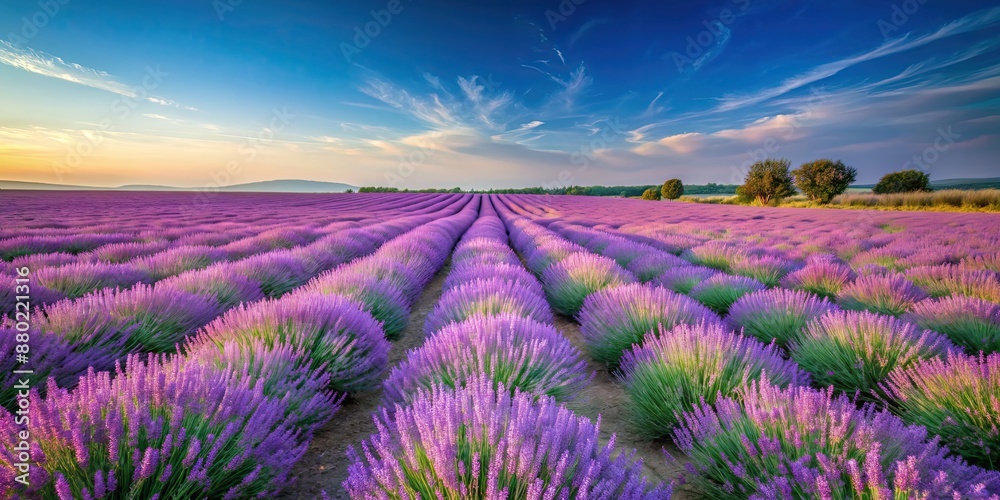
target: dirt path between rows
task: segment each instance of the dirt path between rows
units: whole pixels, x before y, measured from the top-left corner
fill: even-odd
[[[350,445],[357,446],[376,431],[371,415],[379,408],[382,390],[379,390],[359,395],[347,401],[326,425],[316,433],[305,455],[292,471],[291,477],[297,478],[296,483],[286,489],[281,498],[285,499],[314,500],[321,497],[321,491],[325,491],[331,499],[349,499],[341,484],[346,479],[348,465],[347,450]],[[393,342],[389,355],[389,369],[405,358],[407,351],[421,345],[424,340],[423,329],[425,318],[433,309],[442,294],[444,281],[450,269],[450,260],[427,286],[413,306],[408,324],[400,340]]]
[[[590,384],[566,405],[576,414],[587,417],[594,421],[601,416],[601,437],[606,442],[612,434],[616,434],[616,446],[619,450],[626,451],[636,450],[636,456],[643,460],[644,473],[651,481],[667,483],[678,480],[684,469],[684,454],[669,440],[656,441],[650,440],[638,434],[630,425],[625,405],[628,396],[603,364],[587,358],[589,369],[596,372]],[[574,346],[585,352],[582,338],[578,324],[568,317],[556,315],[555,326]],[[684,499],[695,498],[686,492],[678,490],[675,486],[673,499]]]

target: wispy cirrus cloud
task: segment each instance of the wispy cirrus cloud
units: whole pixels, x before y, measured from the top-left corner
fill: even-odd
[[[137,88],[117,81],[115,77],[106,72],[65,61],[62,58],[26,47],[18,47],[4,40],[0,40],[0,63],[32,73],[62,80],[97,89],[135,99],[140,99],[140,93]],[[181,105],[171,100],[160,97],[142,95],[141,99],[158,105],[174,107],[195,111],[193,107]]]
[[[714,111],[729,111],[764,102],[816,82],[826,79],[858,64],[914,49],[956,35],[986,28],[1000,20],[1000,6],[988,9],[981,10],[946,24],[934,32],[913,38],[908,34],[902,37],[887,41],[873,50],[816,67],[809,71],[787,79],[778,86],[762,90],[753,94],[729,96],[723,97]]]

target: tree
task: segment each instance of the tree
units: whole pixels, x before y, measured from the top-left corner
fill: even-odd
[[[883,194],[922,191],[931,191],[929,176],[921,171],[910,169],[887,174],[883,176],[873,189],[874,194]]]
[[[769,158],[755,163],[751,166],[743,184],[737,190],[737,194],[740,200],[744,202],[754,201],[762,205],[777,202],[784,198],[795,194],[793,179],[789,171],[790,162],[786,159],[775,159]]]
[[[654,188],[647,188],[642,194],[642,200],[660,200],[661,196],[660,191]]]
[[[662,184],[661,191],[662,198],[672,200],[678,199],[680,197],[684,194],[684,187],[682,181],[679,179],[671,179]]]
[[[346,190],[345,193],[354,193],[354,190],[350,188]]]
[[[819,159],[812,162],[802,164],[799,168],[792,171],[796,186],[811,199],[820,203],[829,203],[835,196],[844,193],[849,185],[856,180],[857,172],[855,168],[845,166],[840,160],[834,161],[830,159]]]

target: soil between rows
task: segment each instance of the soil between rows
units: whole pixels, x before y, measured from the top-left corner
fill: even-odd
[[[346,479],[348,465],[347,450],[350,445],[357,446],[376,431],[371,415],[378,409],[381,398],[381,389],[350,398],[324,427],[317,431],[303,459],[296,465],[291,474],[297,481],[282,494],[283,499],[313,500],[321,497],[324,490],[332,500],[349,498],[341,483]],[[666,457],[665,450],[675,457],[683,456],[672,443],[651,441],[639,435],[629,425],[625,408],[626,394],[603,365],[588,358],[588,367],[595,375],[590,384],[567,405],[574,412],[595,421],[600,414],[602,440],[606,441],[616,433],[616,447],[626,452],[636,448],[636,456],[643,459],[644,473],[653,481],[670,482],[677,479],[683,471],[683,463]],[[404,359],[407,351],[420,346],[424,339],[423,327],[425,318],[433,309],[442,294],[444,281],[450,268],[450,262],[431,281],[413,307],[408,325],[400,340],[393,343],[389,356],[390,369]],[[555,327],[578,348],[584,351],[579,326],[569,318],[556,315]],[[693,497],[675,489],[674,498],[683,499]]]

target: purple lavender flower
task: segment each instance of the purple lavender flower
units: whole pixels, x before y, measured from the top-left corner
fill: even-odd
[[[692,267],[689,262],[669,253],[653,250],[642,254],[630,261],[626,267],[627,270],[633,273],[640,282],[649,282],[662,275],[669,270],[680,267]]]
[[[613,437],[607,445],[600,445],[599,426],[559,405],[553,399],[517,392],[513,397],[505,386],[495,387],[493,380],[470,380],[464,388],[453,390],[445,386],[421,391],[408,407],[397,406],[391,418],[387,411],[375,419],[379,432],[363,442],[360,453],[352,447],[348,453],[351,463],[344,486],[351,497],[360,498],[387,492],[410,498],[544,498],[555,497],[605,499],[670,498],[669,488],[652,487],[642,475],[641,463],[629,454],[616,452]]]
[[[136,259],[131,262],[135,267],[148,273],[155,280],[179,274],[185,271],[203,268],[217,261],[224,260],[227,256],[226,252],[217,248],[202,246],[178,246],[156,254]]]
[[[127,264],[75,263],[57,267],[48,267],[37,270],[33,275],[37,282],[49,289],[57,291],[69,298],[77,298],[93,291],[108,288],[127,288],[139,283],[150,283],[153,279],[148,273]]]
[[[826,299],[801,290],[787,290],[778,288],[751,293],[740,298],[728,309],[727,322],[737,329],[742,328],[745,333],[753,336],[765,343],[776,342],[779,346],[784,347],[798,339],[802,330],[808,322],[831,311],[840,309]]]
[[[879,385],[894,368],[910,366],[920,360],[944,355],[953,345],[943,336],[889,316],[878,315],[869,312],[835,311],[827,314],[808,323],[799,340],[791,345],[791,357],[804,369],[812,374],[814,382],[820,387],[833,386],[838,390],[852,395],[859,391],[864,399],[876,399],[881,396]]]
[[[293,254],[286,250],[277,250],[270,252],[256,255],[233,262],[230,268],[233,273],[243,276],[259,283],[264,294],[268,297],[278,297],[306,283],[311,276],[301,261]]]
[[[890,374],[885,385],[886,391],[893,399],[895,412],[908,422],[926,427],[931,433],[942,437],[944,444],[973,463],[995,469],[1000,460],[1000,431],[997,424],[1000,420],[1000,354],[969,356],[957,352],[943,358],[930,359],[905,368],[898,368]]]
[[[838,305],[844,309],[851,310],[866,310],[886,315],[899,316],[911,309],[916,302],[924,299],[928,296],[919,288],[911,283],[902,274],[888,274],[886,275],[870,275],[862,276],[843,288],[838,295],[837,300]]]
[[[407,326],[410,310],[407,299],[393,281],[382,280],[378,276],[356,272],[351,269],[338,269],[313,281],[302,290],[301,294],[319,294],[341,296],[358,303],[365,310],[381,322],[386,338],[393,340],[398,340]]]
[[[936,299],[927,299],[916,303],[911,312],[904,315],[902,319],[945,335],[969,353],[974,354],[981,352],[991,353],[1000,351],[1000,305],[981,299],[964,296],[953,296]]]
[[[635,344],[641,344],[647,334],[654,333],[660,328],[668,330],[679,324],[697,324],[705,322],[720,322],[719,317],[702,305],[690,298],[659,287],[643,284],[629,284],[604,289],[591,294],[586,298],[577,318],[581,326],[580,330],[588,353],[597,360],[616,367],[624,352]]]
[[[855,272],[848,266],[830,258],[813,258],[808,261],[804,267],[785,276],[780,283],[782,287],[803,290],[814,293],[822,297],[833,298],[837,296],[842,288],[858,277]]]
[[[169,288],[213,298],[218,301],[224,309],[229,309],[241,303],[251,302],[262,300],[264,296],[260,283],[234,272],[232,264],[224,263],[214,265],[204,269],[186,272],[163,280],[157,284],[157,288]]]
[[[662,274],[650,281],[652,283],[675,292],[683,294],[689,293],[697,285],[719,273],[714,270],[706,267],[690,265],[681,267],[674,267],[667,270]]]
[[[644,342],[624,354],[621,363],[621,375],[635,427],[650,437],[660,437],[668,435],[677,423],[679,414],[700,404],[712,404],[717,398],[734,396],[734,392],[751,380],[764,380],[783,388],[789,384],[808,385],[809,375],[797,367],[795,363],[784,359],[774,346],[766,346],[752,338],[734,334],[719,323],[702,323],[697,325],[681,324],[671,329],[661,328],[659,334],[647,337]]]
[[[785,498],[949,498],[989,498],[1000,490],[1000,474],[975,467],[951,456],[921,426],[907,426],[898,418],[871,405],[859,409],[846,395],[835,395],[833,388],[818,390],[794,385],[783,389],[761,382],[752,382],[735,397],[718,399],[714,406],[705,404],[683,415],[673,439],[691,462],[685,480],[692,492],[703,498],[765,498],[777,488],[784,491]]]
[[[168,242],[161,240],[156,241],[116,243],[106,245],[96,248],[88,253],[88,257],[100,262],[111,263],[123,263],[128,262],[136,258],[154,254],[167,250]]]
[[[472,262],[463,262],[453,266],[443,284],[443,288],[450,289],[464,283],[471,282],[478,279],[484,279],[495,278],[516,283],[518,287],[524,288],[536,295],[544,296],[544,291],[538,279],[519,264],[500,264],[484,265]]]
[[[989,270],[977,270],[965,269],[956,265],[943,265],[941,266],[929,266],[913,268],[906,271],[906,277],[933,297],[940,297],[950,295],[962,295],[1000,303],[1000,273]]]
[[[765,289],[765,285],[754,279],[746,277],[729,275],[720,273],[711,277],[692,288],[688,295],[720,314],[725,314],[731,305],[744,295]]]
[[[634,282],[634,277],[610,259],[588,253],[574,253],[548,268],[541,279],[549,302],[556,311],[566,315],[574,315],[579,311],[588,295],[602,289]]]
[[[589,382],[585,364],[580,354],[554,327],[523,317],[504,313],[490,316],[477,314],[459,323],[450,324],[439,330],[420,347],[408,353],[407,358],[393,369],[384,385],[383,401],[387,406],[396,403],[405,404],[415,397],[418,389],[430,389],[434,386],[461,387],[473,378],[484,376],[512,390],[538,395],[549,395],[561,401],[570,399]]]
[[[302,359],[303,366],[328,374],[330,391],[347,393],[374,388],[387,367],[389,345],[378,322],[356,303],[339,296],[307,295],[303,294],[279,300],[264,301],[231,310],[219,319],[206,326],[203,332],[189,342],[185,349],[188,353],[206,349],[220,349],[229,341],[237,341],[248,349],[260,342],[273,346],[288,344],[297,347],[308,355]]]
[[[732,263],[731,269],[734,274],[752,278],[768,286],[777,286],[782,278],[797,267],[795,263],[786,259],[768,255],[761,256],[749,256]]]
[[[74,499],[82,497],[83,488],[94,493],[106,469],[108,478],[102,486],[109,498],[187,497],[193,493],[207,498],[273,496],[284,486],[292,467],[308,448],[301,434],[286,423],[284,403],[265,396],[260,385],[252,386],[232,372],[195,364],[165,363],[165,359],[152,357],[145,363],[132,356],[124,368],[112,373],[90,371],[72,393],[61,389],[50,381],[45,400],[33,390],[29,431],[40,448],[32,455],[30,496],[52,498],[69,488]],[[0,414],[0,440],[16,443],[15,433],[21,429],[11,414]],[[16,457],[6,446],[0,453],[0,475],[12,473]],[[0,495],[10,497],[18,491],[12,481],[0,484]],[[170,465],[170,481],[157,481]],[[76,443],[86,443],[85,454]]]
[[[460,285],[445,292],[433,310],[426,318],[424,332],[429,335],[434,333],[447,324],[461,322],[471,316],[478,314],[490,315],[507,314],[529,318],[542,323],[552,323],[553,316],[544,296],[536,295],[529,289],[519,287],[516,282],[509,281],[498,278],[476,280]]]

